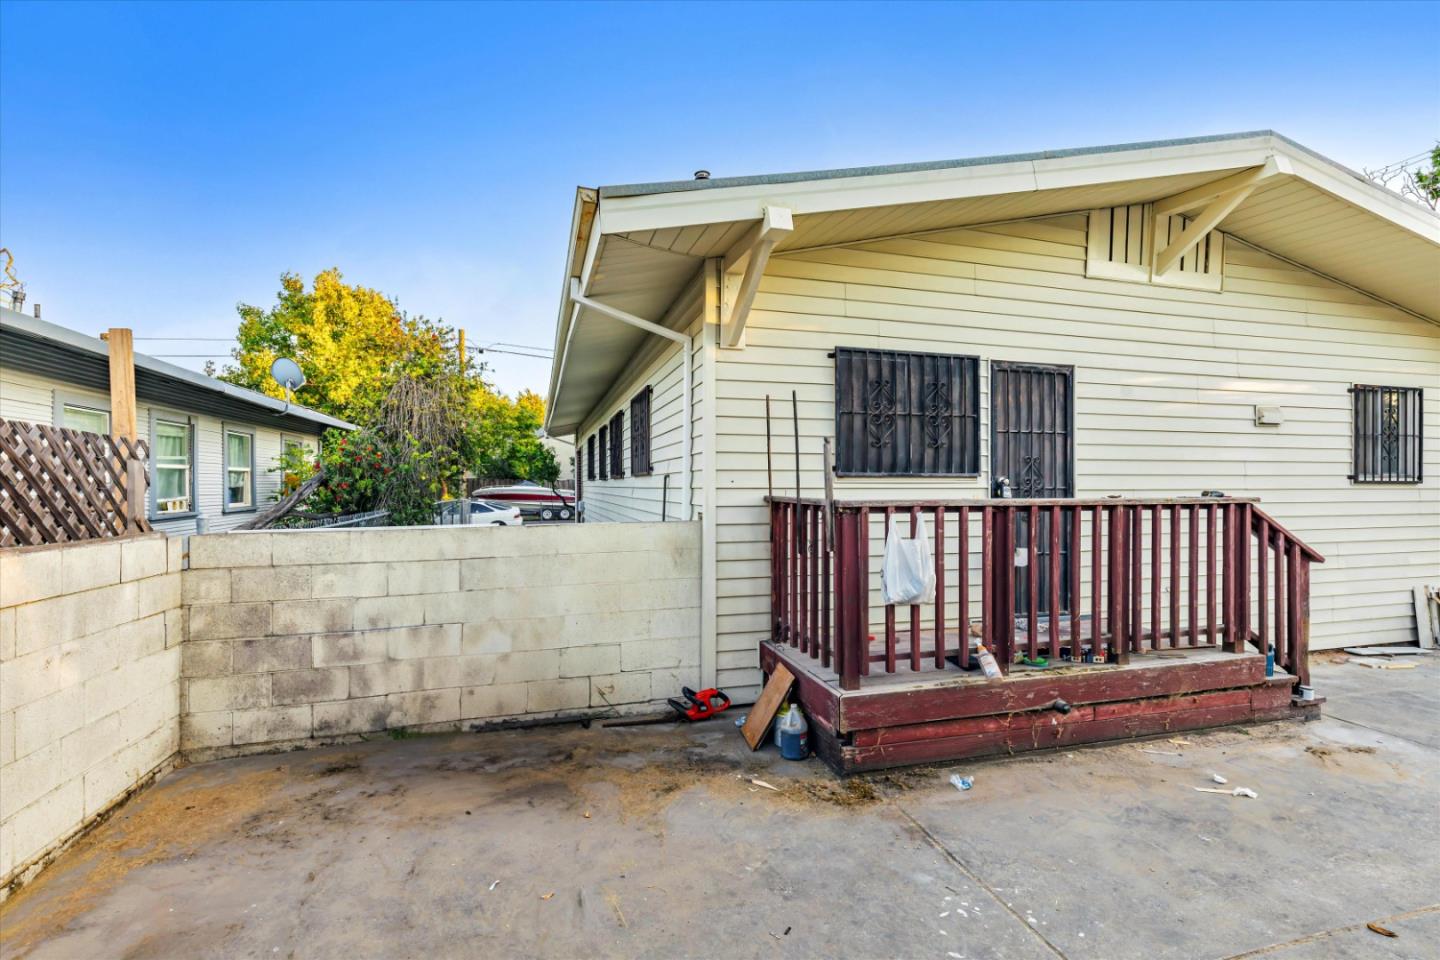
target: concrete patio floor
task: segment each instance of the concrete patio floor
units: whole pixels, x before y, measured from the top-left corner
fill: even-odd
[[[417,737],[185,767],[135,798],[0,909],[0,955],[6,958],[197,957],[371,958],[444,957],[782,957],[1091,958],[1434,958],[1440,946],[1440,655],[1413,670],[1381,671],[1350,664],[1316,664],[1313,682],[1328,699],[1323,720],[1188,734],[1183,737],[834,780],[818,762],[786,764],[769,749],[750,755],[729,719],[695,727],[577,728]],[[1199,793],[1214,772],[1258,792],[1259,800]],[[961,794],[946,781],[957,770],[975,776],[974,790]],[[1365,929],[1370,920],[1400,934],[1391,940]]]

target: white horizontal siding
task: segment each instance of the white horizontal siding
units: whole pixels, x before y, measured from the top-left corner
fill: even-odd
[[[684,521],[684,460],[683,345],[653,336],[596,408],[586,418],[576,436],[576,448],[583,460],[589,457],[589,438],[595,435],[597,456],[609,456],[599,445],[598,431],[617,412],[622,412],[624,425],[622,441],[624,476],[619,479],[599,479],[598,463],[592,480],[588,464],[582,463],[582,494],[587,522],[633,522],[662,520],[662,498],[664,519]],[[698,281],[683,295],[676,309],[683,332],[695,338],[695,347],[689,359],[692,365],[692,396],[690,430],[692,441],[691,492],[697,516],[703,509],[703,489],[700,482],[705,454],[699,426],[705,403],[702,337],[700,286]],[[631,431],[630,402],[647,385],[653,388],[651,404],[651,475],[634,477],[630,454]]]
[[[798,396],[802,493],[822,494],[821,440],[834,432],[834,360],[826,355],[837,346],[963,353],[995,359],[1074,365],[1077,495],[1176,496],[1212,489],[1263,498],[1263,508],[1327,557],[1313,572],[1312,648],[1415,639],[1409,588],[1440,573],[1440,328],[1240,243],[1225,243],[1226,271],[1222,293],[1085,277],[1085,216],[1070,216],[778,255],[771,260],[748,324],[746,349],[719,352],[714,393],[717,422],[717,641],[720,685],[745,695],[757,684],[756,647],[767,631],[769,598],[764,397],[771,394],[775,489],[786,494],[795,488],[790,394]],[[1351,383],[1425,386],[1426,482],[1422,485],[1366,486],[1349,483]],[[981,479],[840,479],[835,484],[839,498],[983,498],[988,488],[988,363],[982,362]],[[1286,422],[1276,429],[1253,426],[1253,407],[1261,403],[1284,408]]]
[[[250,424],[238,419],[222,420],[206,415],[194,415],[182,410],[139,402],[137,410],[137,426],[142,440],[150,441],[152,410],[189,415],[195,422],[196,452],[196,482],[200,515],[206,519],[213,533],[243,524],[255,511],[224,513],[223,427],[230,426],[255,435],[255,502],[259,509],[276,499],[281,480],[277,467],[282,448],[282,436],[303,441],[313,450],[318,448],[318,434],[282,433],[273,427]],[[0,418],[53,425],[56,393],[67,400],[86,400],[101,409],[109,409],[109,395],[5,367],[0,367]],[[154,521],[155,528],[170,533],[185,534],[195,531],[196,517]]]

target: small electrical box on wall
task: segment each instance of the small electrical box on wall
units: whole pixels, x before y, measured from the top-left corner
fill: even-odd
[[[1283,408],[1275,406],[1258,406],[1254,407],[1254,423],[1258,426],[1278,426],[1283,424],[1285,419]]]

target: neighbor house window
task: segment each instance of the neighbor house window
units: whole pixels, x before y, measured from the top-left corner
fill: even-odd
[[[598,437],[598,444],[600,452],[599,463],[599,480],[605,480],[609,478],[608,469],[607,470],[609,461],[607,456],[609,431],[607,426],[603,426],[599,428]]]
[[[616,412],[609,422],[609,465],[611,478],[620,479],[625,476],[623,456],[624,456],[623,443],[623,412]]]
[[[651,407],[653,391],[652,386],[647,386],[632,399],[630,407],[631,433],[630,447],[632,476],[649,476],[653,469],[651,454]]]
[[[159,515],[191,513],[194,509],[193,484],[193,460],[194,456],[193,427],[189,420],[180,419],[156,418],[152,432],[152,489],[155,513]]]
[[[224,432],[225,448],[224,472],[225,476],[224,507],[227,511],[254,508],[254,434],[226,428]]]
[[[62,427],[105,435],[110,435],[110,415],[108,411],[74,404],[67,403],[62,406]]]
[[[1355,482],[1400,483],[1420,483],[1423,479],[1422,459],[1423,455],[1422,416],[1423,392],[1421,388],[1357,385],[1352,388],[1352,471],[1349,479]]]
[[[593,434],[588,438],[585,450],[585,478],[592,481],[596,479],[596,436]]]
[[[979,471],[979,361],[977,357],[848,348],[836,349],[836,472],[841,475],[916,476],[976,476]]]

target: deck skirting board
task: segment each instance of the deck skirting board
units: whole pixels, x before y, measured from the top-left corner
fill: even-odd
[[[1135,666],[1104,673],[1027,677],[991,683],[947,683],[927,688],[844,694],[805,671],[804,659],[763,644],[761,664],[767,673],[782,659],[797,677],[797,697],[812,720],[812,737],[818,755],[838,773],[845,774],[901,766],[1016,753],[1228,725],[1289,718],[1311,718],[1319,713],[1319,704],[1295,705],[1288,677],[1265,678],[1262,658],[1238,655],[1196,663]],[[1035,708],[1059,697],[1073,705],[1069,714]],[[851,701],[861,701],[862,709],[851,709]]]

